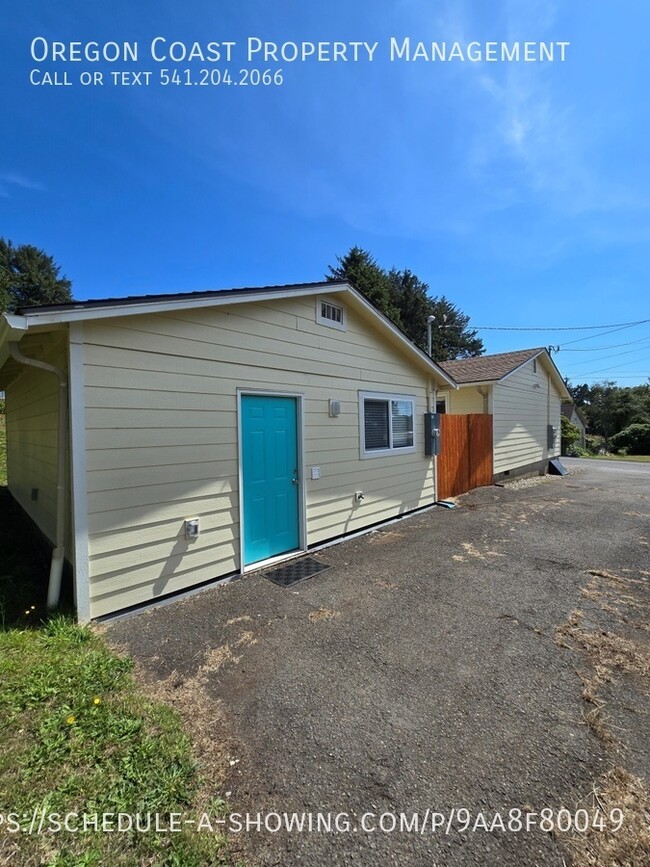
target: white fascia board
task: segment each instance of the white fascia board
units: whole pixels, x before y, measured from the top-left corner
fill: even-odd
[[[458,388],[457,383],[417,347],[361,294],[348,283],[344,281],[319,284],[315,286],[298,285],[278,290],[259,291],[237,294],[230,297],[230,292],[218,295],[195,298],[188,297],[166,300],[148,301],[144,298],[141,303],[129,303],[55,311],[27,313],[25,317],[32,325],[49,325],[144,314],[171,312],[178,310],[203,308],[245,303],[252,303],[278,299],[347,293],[351,294],[384,328],[388,328],[397,339],[420,364],[436,374],[439,380],[446,383],[453,388]]]
[[[343,288],[357,300],[384,328],[388,328],[398,340],[419,363],[435,373],[438,378],[455,390],[459,387],[458,383],[413,343],[383,314],[379,311],[358,291],[348,284],[344,284]]]
[[[534,355],[531,355],[529,358],[522,362],[498,380],[498,382],[502,382],[514,374],[522,368],[527,364],[545,353],[548,357],[548,350],[542,349]]]
[[[477,381],[463,382],[459,383],[459,388],[470,387],[474,387],[491,386],[499,383],[500,380],[493,379],[491,380],[481,380]]]
[[[334,283],[310,287],[298,286],[280,290],[257,291],[239,294],[233,293],[230,298],[228,293],[198,298],[185,297],[165,300],[148,301],[144,299],[139,303],[114,304],[94,307],[82,307],[78,309],[29,313],[25,316],[32,323],[41,325],[93,320],[145,314],[172,312],[178,310],[193,309],[298,297],[319,295],[324,293],[331,294],[346,291],[350,287],[345,283]]]
[[[14,342],[19,342],[28,329],[28,323],[26,317],[9,314],[5,314],[0,317],[0,367],[2,367],[9,357],[9,343]]]
[[[563,400],[571,399],[571,396],[567,389],[563,379],[559,371],[548,350],[543,347],[540,351],[533,355],[501,378],[498,382],[503,382],[527,364],[536,359],[541,358],[546,363],[554,383],[560,394]]]
[[[567,388],[564,382],[564,380],[560,372],[551,355],[545,350],[545,360],[549,365],[551,376],[562,400],[572,400],[572,397]]]

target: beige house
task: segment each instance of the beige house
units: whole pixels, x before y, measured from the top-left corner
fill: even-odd
[[[435,502],[435,458],[425,455],[423,418],[435,408],[437,389],[455,389],[453,378],[429,359],[363,297],[345,282],[91,301],[25,309],[0,319],[0,388],[7,390],[8,490],[54,546],[49,603],[56,603],[64,557],[72,566],[79,620],[96,618],[219,579],[227,579],[426,506]]]
[[[544,347],[440,363],[441,367],[460,385],[459,389],[438,392],[436,411],[452,413],[490,413],[493,417],[493,469],[495,482],[511,476],[547,472],[549,458],[560,456],[560,426],[561,404],[569,395],[559,371]]]

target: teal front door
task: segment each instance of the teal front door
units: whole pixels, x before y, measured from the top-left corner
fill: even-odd
[[[298,431],[297,398],[285,397],[242,395],[241,402],[242,472],[244,566],[300,548],[299,520]]]

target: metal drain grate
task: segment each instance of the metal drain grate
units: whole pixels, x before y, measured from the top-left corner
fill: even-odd
[[[310,557],[305,557],[296,560],[284,566],[280,567],[268,572],[263,573],[265,577],[277,585],[283,587],[288,587],[299,582],[312,577],[329,569],[331,566],[318,561]]]

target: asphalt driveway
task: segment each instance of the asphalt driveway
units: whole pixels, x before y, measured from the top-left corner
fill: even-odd
[[[649,572],[650,465],[615,465],[592,462],[564,478],[552,477],[523,487],[483,488],[466,495],[456,510],[434,509],[316,554],[331,570],[286,590],[258,575],[110,624],[106,637],[136,657],[141,678],[153,692],[174,704],[186,718],[214,795],[226,795],[232,812],[340,812],[350,818],[350,831],[340,819],[340,833],[272,833],[265,830],[230,836],[235,848],[260,865],[465,865],[559,865],[570,862],[565,836],[538,831],[466,830],[456,821],[434,833],[357,831],[361,814],[440,812],[447,820],[455,807],[492,818],[511,809],[574,808],[621,758],[619,747],[586,724],[581,673],[590,668],[575,636],[559,641],[557,630],[579,609],[601,630],[622,629],[625,639],[647,646],[648,632],[642,630]],[[646,731],[648,710],[636,673],[619,672],[626,701],[611,701],[618,730],[624,731],[627,767],[647,780],[650,776]],[[618,619],[616,605],[601,607],[593,581],[610,581],[598,573],[632,581],[636,602]]]

